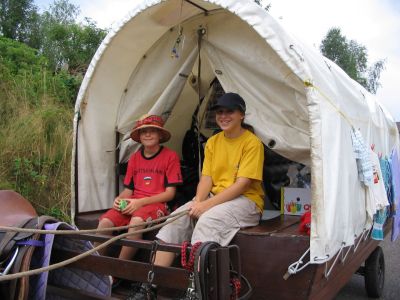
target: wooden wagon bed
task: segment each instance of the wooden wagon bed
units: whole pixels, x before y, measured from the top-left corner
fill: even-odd
[[[241,230],[235,237],[231,244],[239,246],[241,259],[241,272],[249,281],[253,289],[252,299],[332,299],[346,283],[375,249],[379,242],[369,238],[361,240],[356,252],[353,246],[343,263],[339,257],[328,277],[324,276],[332,264],[334,259],[326,264],[308,266],[303,270],[285,280],[284,276],[289,265],[299,260],[301,256],[309,247],[309,236],[298,232],[300,217],[282,215],[269,220],[261,221],[258,226]],[[150,233],[145,237],[151,240],[138,241],[120,240],[117,245],[129,245],[142,248],[135,261],[125,261],[112,257],[91,256],[73,264],[74,267],[90,270],[103,274],[107,274],[131,281],[139,281],[146,282],[148,273],[151,268],[148,259],[154,233]],[[229,280],[229,267],[233,249],[223,247],[217,250],[212,250],[210,255],[212,264],[210,268],[211,290],[210,294],[212,299],[229,299],[231,291]],[[189,272],[181,268],[178,262],[173,267],[167,268],[154,266],[155,277],[153,281],[161,287],[161,300],[176,296],[187,288]],[[95,228],[99,213],[78,216],[76,220],[79,229]],[[62,251],[54,253],[54,262],[69,258],[77,253]],[[103,241],[109,238],[105,236],[79,235],[78,238],[94,241]],[[166,250],[180,254],[180,247],[176,245],[160,245],[159,250]],[[113,297],[122,298],[128,293],[123,287],[113,293]],[[58,287],[49,287],[57,293],[62,293],[62,289]],[[87,300],[88,295],[82,295]],[[306,256],[305,262],[309,261]],[[344,255],[340,254],[342,259]]]
[[[238,233],[232,242],[240,247],[243,274],[252,284],[254,291],[252,299],[332,299],[360,268],[364,262],[377,247],[379,242],[370,238],[362,239],[355,251],[354,246],[345,249],[333,266],[335,259],[334,257],[326,264],[308,266],[303,270],[285,280],[284,277],[289,265],[299,260],[301,256],[309,247],[309,236],[298,233],[299,217],[291,216],[281,216],[274,219],[262,222],[259,226],[243,230]],[[385,236],[389,231],[391,227],[390,223],[385,225]],[[324,275],[331,269],[328,278]],[[349,255],[342,261],[347,251]],[[305,262],[309,261],[307,256]]]

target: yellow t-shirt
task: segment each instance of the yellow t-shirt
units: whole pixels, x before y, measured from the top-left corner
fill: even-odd
[[[248,190],[243,195],[255,202],[260,211],[263,211],[264,203],[264,193],[261,185],[262,181],[264,156],[264,150],[261,141],[250,131],[246,130],[241,136],[232,139],[224,137],[224,131],[213,136],[207,141],[205,149],[205,157],[203,165],[202,174],[211,177],[213,185],[211,192],[217,194],[232,185],[238,177],[244,177],[254,179]]]

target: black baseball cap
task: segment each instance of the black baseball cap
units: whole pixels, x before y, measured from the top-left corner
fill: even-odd
[[[216,103],[212,108],[212,110],[215,110],[221,107],[222,107],[234,110],[237,109],[244,113],[245,113],[246,109],[246,105],[245,102],[241,96],[235,93],[228,92],[230,93],[226,93],[218,99]]]

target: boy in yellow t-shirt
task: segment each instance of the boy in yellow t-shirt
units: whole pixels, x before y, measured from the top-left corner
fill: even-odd
[[[165,242],[179,244],[186,240],[191,240],[191,243],[211,241],[216,242],[223,246],[228,245],[240,228],[257,225],[259,221],[263,207],[262,175],[264,156],[264,151],[262,143],[253,133],[246,129],[248,125],[244,124],[246,106],[244,100],[236,93],[227,93],[220,98],[214,108],[216,112],[216,121],[222,131],[208,140],[205,149],[205,159],[203,165],[202,175],[194,199],[178,209],[177,211],[190,209],[190,213],[163,227],[156,237]],[[174,253],[158,251],[156,256],[155,265],[170,266],[174,258]],[[190,219],[198,219],[195,227]]]
[[[255,202],[261,213],[264,205],[264,193],[261,186],[263,166],[263,147],[258,138],[247,129],[241,136],[232,139],[226,138],[222,132],[210,138],[206,145],[205,152],[206,159],[203,165],[202,175],[212,177],[213,181],[213,185],[211,191],[212,194],[216,195],[232,185],[233,185],[238,177],[243,177],[253,179],[249,187],[243,193],[244,196]]]

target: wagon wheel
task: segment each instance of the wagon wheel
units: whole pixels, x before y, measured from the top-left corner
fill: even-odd
[[[365,262],[365,287],[368,297],[373,298],[379,298],[382,294],[384,285],[385,277],[385,266],[384,255],[381,247],[379,245],[370,255]]]

